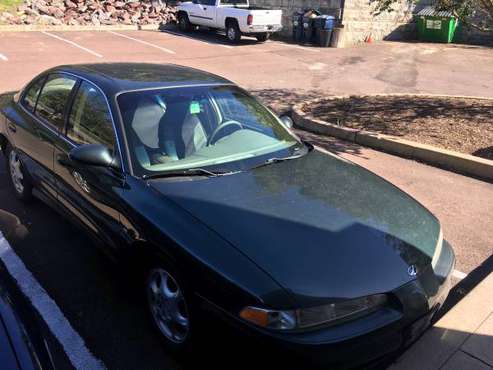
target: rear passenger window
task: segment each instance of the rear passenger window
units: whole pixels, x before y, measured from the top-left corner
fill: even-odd
[[[54,74],[49,76],[43,87],[36,106],[36,115],[44,119],[59,128],[62,128],[64,124],[64,111],[72,90],[76,83],[76,79],[72,77],[59,74]]]
[[[34,110],[39,93],[42,87],[43,83],[45,79],[45,75],[32,83],[27,89],[24,95],[24,97],[22,101],[22,105],[29,110],[29,111],[34,112]]]
[[[80,86],[77,92],[70,112],[66,136],[78,144],[101,144],[105,145],[111,149],[114,147],[115,139],[110,112],[104,96],[98,89],[91,84],[83,81]]]

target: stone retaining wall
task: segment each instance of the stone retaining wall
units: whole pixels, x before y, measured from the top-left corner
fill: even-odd
[[[432,4],[433,0],[422,0],[415,6],[406,0],[402,0],[394,6],[396,11],[375,16],[374,9],[369,0],[250,0],[252,4],[272,8],[283,9],[283,15],[282,22],[283,26],[282,37],[292,37],[292,16],[295,11],[311,8],[318,10],[322,13],[333,15],[339,18],[342,11],[344,29],[343,46],[350,46],[365,42],[370,36],[373,41],[384,40],[404,40],[417,38],[416,27],[413,16],[424,7]],[[493,35],[465,28],[458,29],[456,38],[457,42],[489,44],[493,42]]]
[[[345,28],[345,45],[348,46],[364,42],[369,38],[375,41],[385,39],[408,39],[413,37],[415,33],[415,24],[411,23],[413,16],[413,7],[409,5],[409,1],[403,0],[398,4],[394,6],[395,12],[386,12],[376,16],[374,14],[374,6],[369,4],[369,0],[346,0],[345,2],[343,23]]]

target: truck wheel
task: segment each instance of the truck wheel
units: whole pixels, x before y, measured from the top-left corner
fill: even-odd
[[[228,39],[229,42],[234,44],[238,44],[241,38],[241,32],[238,25],[233,22],[229,22],[226,28],[226,35]]]
[[[192,28],[192,25],[189,20],[188,15],[184,14],[179,14],[178,18],[178,22],[179,28],[182,32],[190,32]]]
[[[258,41],[259,42],[263,42],[267,41],[270,37],[270,33],[264,33],[262,34],[258,34],[256,37]]]

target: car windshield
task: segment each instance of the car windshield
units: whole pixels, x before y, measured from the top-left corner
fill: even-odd
[[[303,145],[287,130],[273,114],[256,100],[238,87],[230,85],[186,87],[127,92],[118,96],[117,100],[126,131],[128,145],[134,171],[138,176],[168,171],[183,170],[228,164],[264,156],[285,155],[290,153],[281,153]]]

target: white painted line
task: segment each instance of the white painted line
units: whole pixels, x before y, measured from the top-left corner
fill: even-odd
[[[11,276],[15,279],[20,289],[23,293],[31,302],[34,307],[42,317],[53,334],[62,346],[67,356],[75,369],[80,370],[91,369],[98,370],[102,370],[106,369],[104,364],[92,355],[85,345],[84,341],[72,327],[59,308],[56,304],[34,277],[14,251],[0,231],[0,258],[3,262]]]
[[[286,43],[273,42],[271,43],[280,46],[291,48],[295,48],[297,49],[304,50],[312,52],[321,52],[319,51],[321,50],[310,47],[305,47],[297,45],[286,44]]]
[[[78,48],[87,52],[97,57],[102,58],[104,57],[100,54],[94,51],[84,47],[74,42],[67,39],[65,39],[54,34],[44,31],[41,32],[41,33],[67,43]]]
[[[452,276],[456,278],[461,280],[467,277],[467,274],[463,272],[456,270],[455,269],[452,273]]]
[[[176,52],[172,50],[153,44],[143,40],[138,39],[119,33],[111,31],[106,31],[108,32],[114,35],[115,35],[137,42],[141,43],[148,46],[153,47],[162,51],[166,52],[170,54],[176,54]]]
[[[206,43],[211,45],[223,47],[224,48],[233,49],[233,46],[225,45],[224,44],[211,42],[200,38],[196,38],[186,35],[172,31],[166,30],[164,30],[160,31],[166,33],[171,34],[177,36],[186,38],[199,42]]]
[[[315,63],[308,65],[308,69],[314,71],[318,71],[322,70],[327,67],[328,67],[328,65],[324,63],[316,62],[318,63]]]
[[[8,59],[5,55],[0,53],[0,60],[7,61],[8,61]]]

